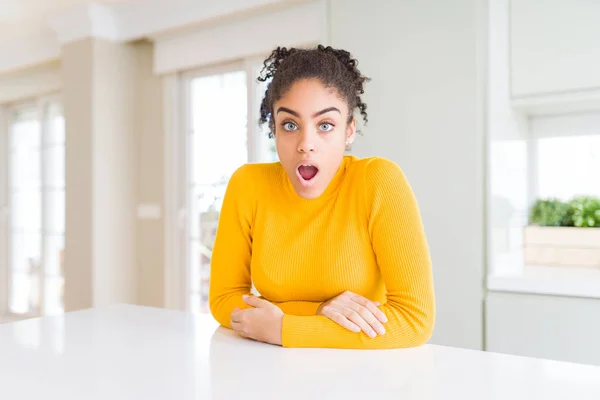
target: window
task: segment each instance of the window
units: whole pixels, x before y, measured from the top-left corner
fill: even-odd
[[[2,312],[15,316],[32,316],[57,314],[63,311],[63,265],[65,217],[65,130],[60,104],[54,100],[44,100],[37,103],[24,105],[8,109],[8,126],[5,143],[7,155],[4,168],[8,171],[5,188],[7,204],[3,221],[4,238],[7,257],[2,258],[2,268],[8,285],[5,292],[7,309]]]
[[[526,124],[521,124],[519,136],[506,134],[504,138],[492,140],[489,149],[489,175],[490,195],[488,205],[490,272],[498,274],[521,274],[525,266],[523,260],[523,229],[528,223],[529,210],[537,198],[557,198],[563,201],[568,201],[577,196],[600,196],[600,113],[573,114],[537,116],[529,117]]]
[[[568,202],[573,196],[587,195],[600,197],[600,125],[597,136],[580,136],[545,138],[538,139],[537,148],[537,165],[538,177],[537,190],[540,197],[545,198],[555,197]]]
[[[258,109],[267,85],[255,81],[259,71],[259,64],[247,62],[211,70],[200,71],[187,75],[183,82],[186,132],[188,132],[185,142],[185,188],[186,195],[185,220],[185,239],[181,248],[186,267],[184,274],[187,290],[186,308],[193,312],[208,312],[208,294],[211,254],[223,198],[229,178],[238,167],[249,162],[276,162],[277,157],[273,141],[268,138],[265,130],[258,127]]]

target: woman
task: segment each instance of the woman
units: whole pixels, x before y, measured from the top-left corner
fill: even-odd
[[[285,347],[316,347],[369,349],[410,347],[424,344],[431,337],[435,316],[434,292],[429,250],[415,197],[402,171],[396,164],[379,157],[360,159],[343,153],[356,136],[355,108],[367,122],[366,106],[361,99],[365,78],[348,52],[318,45],[315,49],[276,48],[265,62],[263,81],[272,79],[261,105],[261,123],[268,123],[275,141],[280,162],[268,164],[247,164],[238,169],[230,179],[223,204],[212,257],[209,301],[212,314],[219,323],[248,338]],[[250,295],[253,283],[262,297]]]

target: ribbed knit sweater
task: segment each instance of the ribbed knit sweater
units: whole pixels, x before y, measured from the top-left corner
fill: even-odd
[[[221,325],[230,327],[230,316],[234,308],[248,308],[241,296],[250,293],[253,284],[262,297],[283,309],[282,342],[283,347],[313,347],[366,349],[411,347],[425,343],[431,337],[435,316],[434,288],[429,250],[416,199],[403,171],[393,162],[379,157],[359,159],[354,156],[345,156],[339,169],[323,194],[315,199],[304,199],[298,196],[280,163],[243,165],[230,178],[223,203],[212,256],[209,302],[212,314]],[[382,304],[380,308],[388,318],[385,334],[372,338],[362,332],[352,332],[326,317],[315,315],[319,305],[345,291],[351,291]]]

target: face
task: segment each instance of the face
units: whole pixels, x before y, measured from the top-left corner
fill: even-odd
[[[354,140],[356,125],[355,119],[348,125],[349,110],[346,103],[334,89],[327,88],[316,79],[296,81],[289,89],[273,106],[274,128],[277,152],[281,163],[289,177],[297,194],[305,199],[314,199],[323,193],[335,175],[343,159],[346,146]]]

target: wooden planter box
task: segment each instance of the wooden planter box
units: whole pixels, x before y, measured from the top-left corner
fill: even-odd
[[[524,233],[524,248],[525,264],[530,265],[595,267],[600,267],[600,228],[553,227],[526,226]]]

